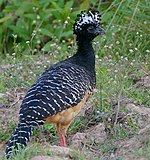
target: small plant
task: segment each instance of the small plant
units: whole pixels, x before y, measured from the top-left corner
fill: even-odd
[[[143,1],[118,0],[110,1],[111,0],[103,1],[93,0],[89,2],[88,0],[76,1],[51,0],[33,1],[24,1],[14,0],[12,1],[0,1],[0,27],[2,28],[0,31],[0,86],[0,109],[4,112],[0,115],[5,114],[7,118],[2,120],[0,126],[3,130],[0,134],[0,140],[2,144],[8,140],[16,125],[14,121],[11,124],[6,115],[13,110],[19,111],[16,105],[8,107],[6,104],[12,104],[5,98],[1,97],[1,94],[5,94],[18,89],[23,89],[27,91],[41,73],[54,63],[63,59],[73,54],[76,49],[75,44],[74,37],[72,37],[72,24],[78,12],[85,9],[91,8],[99,10],[102,15],[102,19],[103,25],[106,31],[106,36],[97,38],[94,43],[96,54],[96,59],[97,89],[91,100],[91,106],[95,110],[87,115],[87,119],[79,117],[73,121],[69,129],[70,137],[77,132],[83,132],[90,127],[99,123],[104,123],[107,136],[106,142],[100,143],[97,151],[102,153],[102,158],[108,157],[116,151],[118,146],[114,144],[114,142],[132,138],[136,135],[138,137],[142,135],[137,134],[141,127],[141,120],[146,126],[147,117],[137,112],[134,114],[130,111],[126,109],[126,104],[133,103],[141,109],[142,107],[149,108],[150,104],[149,87],[144,78],[150,75],[149,71],[150,51],[148,18],[149,8],[149,3],[147,0]],[[30,145],[16,160],[19,160],[20,158],[29,159],[33,156],[43,153],[37,146],[47,142],[50,144],[57,144],[53,137],[57,134],[53,125],[46,125],[34,131],[34,136],[31,141],[35,146]],[[149,153],[150,147],[149,142],[149,138],[145,138],[146,140],[140,144],[142,146],[131,153],[135,158],[144,157],[149,158]],[[75,152],[74,159],[86,159],[85,153]],[[48,147],[44,153],[51,156],[51,152]],[[124,156],[119,156],[115,158],[121,159]],[[120,119],[120,113],[124,115]],[[94,152],[93,157],[97,159]],[[92,123],[89,122],[92,116]],[[44,133],[44,138],[40,135]],[[145,137],[146,133],[141,136]],[[7,113],[7,109],[11,111]]]

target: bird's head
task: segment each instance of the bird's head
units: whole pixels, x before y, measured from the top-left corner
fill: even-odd
[[[81,14],[77,15],[77,18],[74,24],[73,29],[74,34],[78,36],[76,37],[79,38],[86,40],[92,41],[96,36],[100,35],[105,34],[105,32],[100,26],[100,15],[98,11],[92,11],[84,12],[86,11],[81,11]]]

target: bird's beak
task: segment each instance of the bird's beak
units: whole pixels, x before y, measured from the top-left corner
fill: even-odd
[[[105,30],[100,27],[98,27],[96,33],[97,31],[97,35],[103,35],[107,33],[104,31]]]

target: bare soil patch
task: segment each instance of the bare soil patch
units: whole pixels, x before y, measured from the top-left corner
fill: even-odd
[[[138,123],[139,127],[137,134],[127,138],[118,140],[110,140],[106,125],[103,123],[95,121],[96,122],[86,128],[78,132],[69,136],[68,141],[69,143],[68,148],[63,148],[59,146],[53,146],[48,149],[52,151],[52,155],[49,156],[45,155],[41,155],[35,156],[30,160],[57,160],[62,159],[66,160],[73,159],[73,157],[79,157],[82,155],[87,160],[96,159],[94,158],[101,159],[115,159],[119,156],[125,160],[133,159],[146,160],[147,155],[144,157],[138,158],[134,155],[134,151],[138,150],[144,147],[149,139],[150,135],[150,108],[147,108],[142,105],[141,106],[130,102],[126,99],[122,99],[121,103],[125,106],[127,113],[122,113],[118,115],[117,123],[122,122],[120,123],[125,123],[125,119],[131,114],[139,114],[140,116]],[[9,127],[13,121],[14,128],[18,121],[18,114],[20,105],[25,94],[27,90],[21,89],[22,90],[13,91],[6,94],[6,95],[2,94],[0,95],[3,100],[0,105],[0,127],[3,132],[11,133],[13,131],[9,131]],[[86,115],[90,114],[92,109],[92,102],[90,101],[86,104],[89,106],[87,111],[83,109],[81,115],[86,117]],[[7,141],[3,139],[0,143],[0,155],[3,156],[5,148]],[[103,149],[101,148],[101,144],[108,144],[112,147],[108,151],[104,153]],[[43,145],[41,139],[41,146]],[[33,142],[30,142],[29,144],[29,145]],[[88,113],[89,111],[90,109],[90,113]],[[58,142],[55,143],[58,144]]]

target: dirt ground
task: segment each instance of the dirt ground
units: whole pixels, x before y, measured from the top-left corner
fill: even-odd
[[[150,159],[150,156],[148,159],[147,155],[137,156],[134,153],[134,151],[137,151],[144,147],[144,146],[150,138],[150,108],[146,108],[144,105],[140,106],[130,102],[126,99],[122,99],[120,103],[125,106],[126,112],[125,114],[118,112],[117,123],[122,123],[122,125],[126,125],[125,120],[131,115],[139,113],[138,122],[138,128],[135,134],[130,137],[124,139],[116,140],[110,140],[111,133],[108,133],[108,127],[103,123],[99,121],[96,122],[91,126],[73,134],[68,137],[68,147],[63,148],[57,145],[51,145],[46,141],[45,144],[41,144],[40,143],[41,147],[48,146],[52,153],[52,155],[42,155],[34,156],[31,160],[62,160],[62,159],[66,160],[75,159],[74,157],[80,157],[84,154],[84,159],[88,160],[97,159],[107,159],[105,160],[112,159],[134,160],[136,159],[141,160],[145,160]],[[11,125],[17,124],[18,120],[18,114],[20,105],[23,98],[26,92],[25,88],[20,90],[12,91],[8,93],[4,94],[0,94],[0,98],[6,99],[6,103],[4,102],[0,103],[0,128],[3,133],[7,130],[7,133],[9,133],[9,128],[13,127]],[[0,142],[0,156],[3,156],[7,141],[5,139]],[[104,148],[101,148],[100,144],[110,145],[109,151],[105,152]],[[81,114],[87,118],[88,111],[85,115],[85,110],[84,109]],[[146,78],[145,81],[144,79],[145,85],[149,85]],[[29,143],[29,148],[32,143],[32,139]],[[90,106],[90,100],[86,105]],[[108,118],[113,119],[113,116]],[[110,131],[111,132],[111,128]]]

